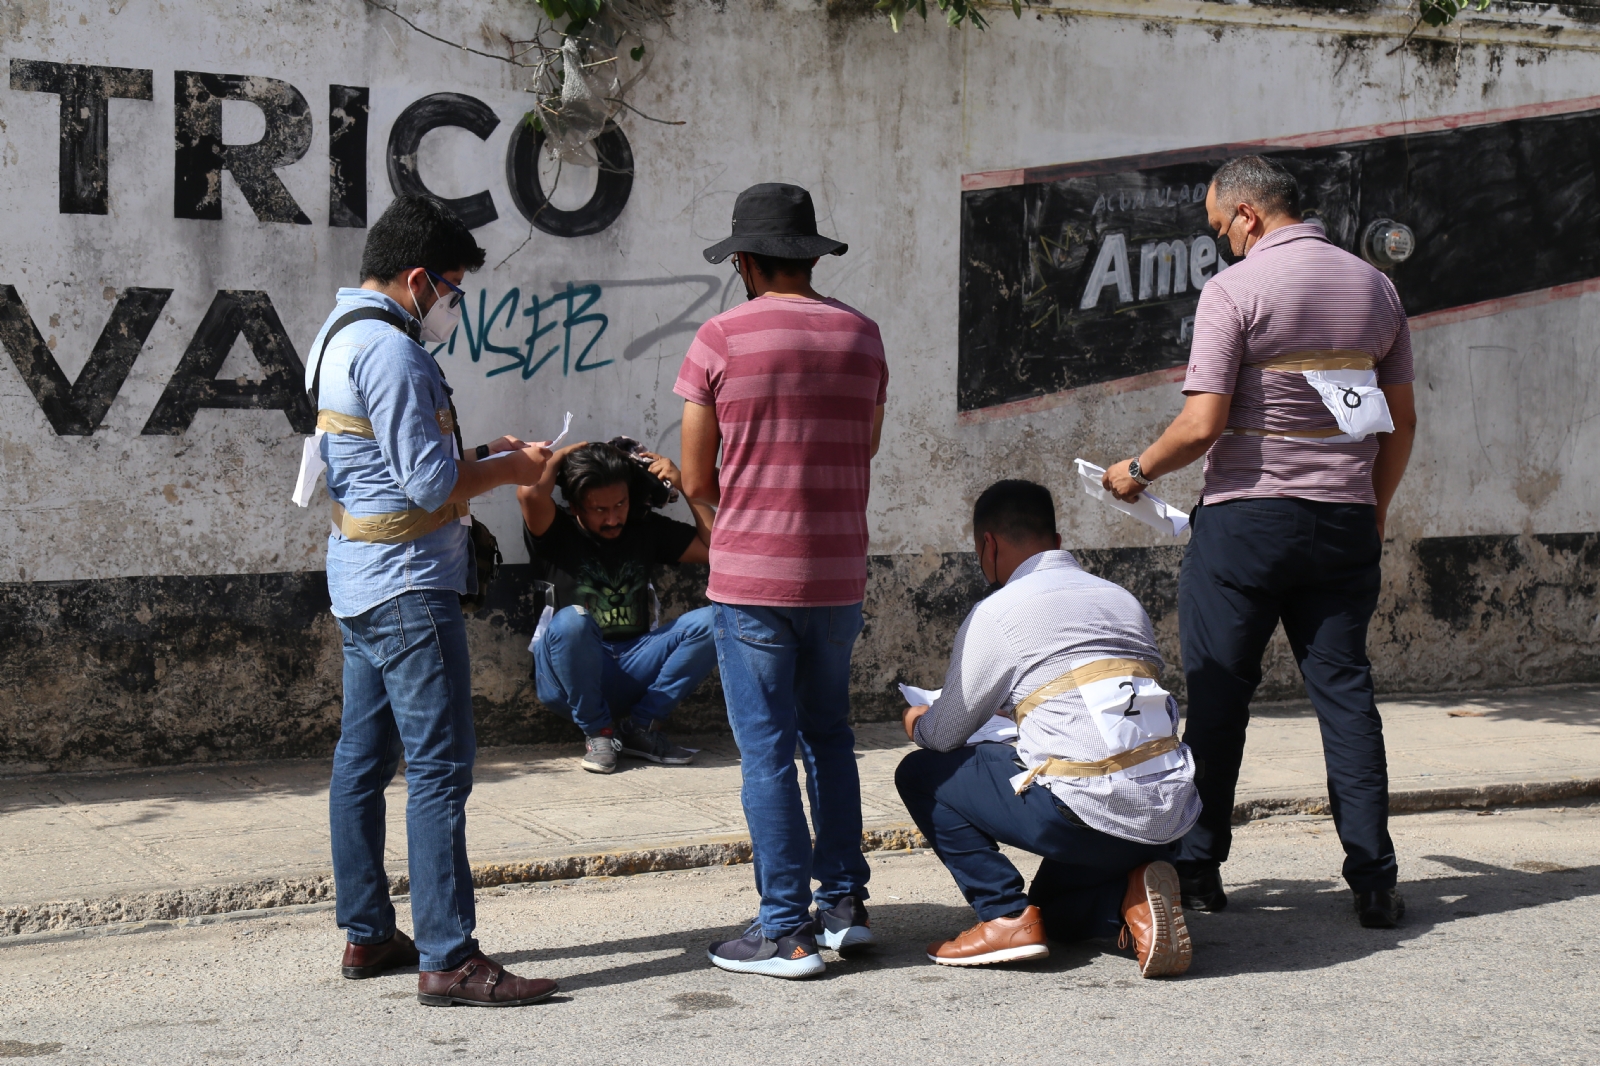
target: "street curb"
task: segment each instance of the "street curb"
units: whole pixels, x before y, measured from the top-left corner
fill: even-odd
[[[326,909],[333,905],[334,883],[331,873],[307,878],[264,880],[194,889],[182,889],[97,900],[69,900],[0,908],[0,946],[72,938],[82,935],[116,935]],[[750,863],[752,846],[747,838],[731,838],[635,851],[554,857],[517,862],[474,864],[473,879],[476,888],[609,877]],[[1391,814],[1547,804],[1600,795],[1600,778],[1391,792]],[[1235,806],[1234,825],[1281,815],[1330,813],[1327,797],[1254,799]],[[907,851],[928,846],[924,837],[913,825],[867,830],[862,836],[863,851]],[[410,890],[407,876],[390,876],[391,896],[403,896]]]
[[[1600,778],[1560,781],[1504,784],[1390,792],[1390,814],[1406,814],[1448,809],[1483,809],[1502,806],[1521,806],[1554,803],[1576,798],[1600,796]],[[1236,825],[1277,815],[1296,814],[1331,814],[1329,799],[1324,796],[1307,798],[1268,798],[1246,801],[1235,806],[1231,822]]]

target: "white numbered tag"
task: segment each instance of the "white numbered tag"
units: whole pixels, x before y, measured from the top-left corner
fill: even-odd
[[[1094,681],[1082,686],[1080,692],[1094,722],[1111,752],[1117,754],[1158,738],[1172,735],[1176,729],[1168,712],[1168,693],[1153,679],[1129,676],[1119,676]]]
[[[1303,372],[1304,378],[1318,393],[1323,404],[1334,416],[1340,429],[1350,437],[1360,441],[1370,434],[1392,432],[1395,427],[1384,395],[1373,370],[1324,370]]]

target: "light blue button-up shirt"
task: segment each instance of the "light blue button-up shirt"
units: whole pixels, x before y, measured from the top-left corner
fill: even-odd
[[[329,496],[354,517],[400,512],[415,508],[433,512],[445,504],[458,478],[454,435],[447,431],[450,390],[436,361],[407,334],[380,320],[365,320],[351,324],[334,336],[322,357],[318,408],[371,420],[375,440],[344,434],[326,434],[320,444]],[[466,594],[470,590],[468,527],[452,522],[431,533],[400,545],[349,540],[333,530],[328,538],[327,575],[333,613],[340,618],[359,615],[403,592],[419,589],[444,589]],[[307,361],[306,386],[311,387],[326,332],[341,316],[361,307],[379,307],[404,319],[415,318],[393,299],[371,290],[344,287],[338,293],[336,306],[314,342]]]

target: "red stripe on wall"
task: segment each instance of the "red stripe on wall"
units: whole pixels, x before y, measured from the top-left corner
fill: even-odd
[[[1383,123],[1343,129],[1203,146],[1099,160],[972,173],[961,176],[962,190],[969,190],[1048,182],[1070,177],[1084,177],[1214,158],[1247,149],[1267,147],[1320,147],[1390,137],[1600,109],[1600,95],[1581,98],[1459,114]]]
[[[1053,409],[1078,400],[1099,400],[1117,394],[1147,389],[1184,381],[1186,366],[1178,366],[1135,376],[1109,381],[979,409],[958,412],[957,421],[959,425],[981,424]]]
[[[1600,279],[1591,279],[1442,310],[1414,317],[1409,320],[1411,331],[1415,332],[1521,309],[1538,306],[1594,292],[1600,291]]]

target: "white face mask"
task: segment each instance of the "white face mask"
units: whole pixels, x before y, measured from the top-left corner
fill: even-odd
[[[430,278],[430,284],[434,289],[436,300],[425,315],[420,315],[420,307],[413,296],[414,306],[419,312],[421,324],[421,335],[423,340],[430,343],[442,343],[448,340],[455,329],[461,315],[460,298],[453,292],[448,292],[440,297]]]

